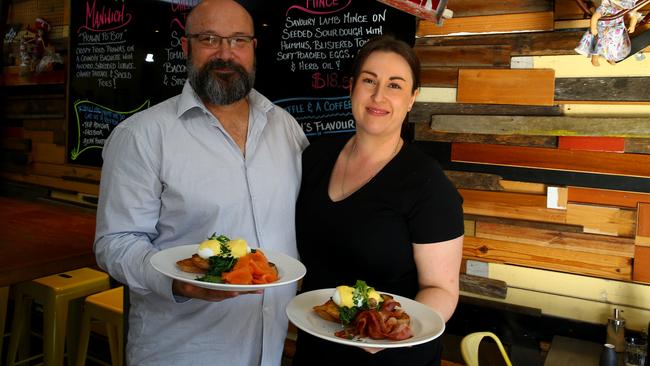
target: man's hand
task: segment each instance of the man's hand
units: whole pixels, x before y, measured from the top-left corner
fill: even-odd
[[[242,295],[249,294],[262,294],[263,290],[253,291],[226,291],[206,289],[187,283],[181,281],[173,280],[172,287],[173,294],[190,298],[194,298],[206,301],[217,302]]]

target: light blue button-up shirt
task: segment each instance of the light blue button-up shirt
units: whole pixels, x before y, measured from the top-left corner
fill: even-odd
[[[133,116],[118,125],[107,140],[104,149],[95,243],[97,263],[119,281],[129,285],[131,302],[127,357],[130,365],[279,365],[286,335],[287,320],[284,307],[295,294],[295,284],[266,289],[263,295],[249,294],[215,303],[193,299],[179,303],[172,294],[171,280],[153,269],[148,259],[159,250],[175,246],[200,242],[213,233],[246,239],[251,247],[260,247],[297,257],[294,224],[294,209],[301,173],[301,152],[309,143],[295,119],[254,90],[249,94],[250,114],[245,156],[220,123],[205,107],[187,82],[182,93]]]

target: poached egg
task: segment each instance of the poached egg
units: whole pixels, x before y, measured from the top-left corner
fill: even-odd
[[[200,244],[198,250],[198,255],[202,258],[207,259],[213,256],[217,256],[221,254],[222,250],[221,251],[222,242],[216,239],[207,239]],[[224,244],[230,249],[230,252],[233,257],[238,258],[246,255],[251,252],[251,248],[247,244],[247,242],[243,239],[234,239],[229,241]]]
[[[363,304],[363,299],[359,297],[355,299],[354,296],[354,287],[346,286],[345,285],[336,287],[332,296],[331,297],[333,302],[340,307],[346,307],[350,308],[355,307],[361,307]],[[374,299],[378,305],[382,300],[380,294],[371,287],[368,293],[368,299]]]

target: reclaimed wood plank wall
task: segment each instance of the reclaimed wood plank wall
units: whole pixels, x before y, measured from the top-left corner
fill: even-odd
[[[646,86],[650,79],[650,59],[629,58],[615,65],[592,66],[588,58],[573,51],[590,22],[573,0],[539,1],[515,0],[497,3],[469,0],[456,0],[448,5],[455,15],[438,27],[424,20],[419,21],[415,46],[423,66],[423,89],[409,117],[416,144],[439,160],[463,197],[467,231],[464,249],[464,259],[490,263],[490,268],[533,267],[551,278],[557,273],[571,274],[595,279],[616,280],[642,290],[644,299],[650,296],[650,162],[650,94]],[[599,301],[588,314],[573,314],[573,318],[603,323],[612,308]],[[650,312],[649,303],[639,306],[637,297],[630,305],[633,325],[640,328]],[[529,287],[515,290],[530,296],[536,292],[543,304],[549,292],[562,293],[548,287],[541,289]],[[530,301],[513,293],[513,301],[526,306]],[[490,274],[490,278],[511,282],[516,278]],[[567,311],[544,305],[563,316],[569,316]],[[642,25],[632,36],[649,30],[647,25]],[[522,273],[514,269],[500,273]]]

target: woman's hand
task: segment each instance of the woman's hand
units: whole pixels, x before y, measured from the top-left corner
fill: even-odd
[[[227,291],[213,290],[200,287],[187,283],[181,281],[173,280],[172,285],[172,290],[174,295],[187,297],[190,298],[194,298],[206,301],[214,302],[218,302],[241,295],[250,294],[262,294],[263,290],[253,291]]]
[[[374,354],[379,352],[385,349],[386,348],[375,348],[363,347],[359,347],[362,349],[367,352],[371,354]]]

